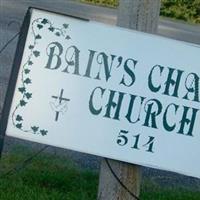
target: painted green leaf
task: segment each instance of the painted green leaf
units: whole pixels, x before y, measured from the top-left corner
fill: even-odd
[[[16,127],[19,129],[23,128],[22,127],[22,123],[18,123],[17,125],[16,123]]]
[[[72,38],[68,35],[67,35],[65,39],[69,40],[70,39]]]
[[[28,103],[23,100],[20,101],[20,106],[24,106]]]
[[[35,134],[38,130],[39,128],[40,127],[33,126],[31,128]]]
[[[40,130],[41,135],[43,136],[47,135],[47,132],[49,131],[45,130]]]
[[[39,35],[36,35],[35,39],[41,39],[42,38],[41,35],[37,34]]]
[[[29,45],[29,49],[33,49],[35,47],[33,45]]]
[[[47,28],[52,32],[56,29],[55,28],[51,26],[52,27]]]
[[[30,59],[28,62],[28,65],[33,65],[33,63]]]
[[[69,26],[69,24],[63,24],[63,26],[66,30]]]
[[[44,28],[43,27],[43,25],[39,24],[36,26],[40,29]]]
[[[18,122],[22,121],[23,121],[23,120],[22,116],[18,115],[16,117],[16,121],[20,121]]]
[[[24,80],[25,85],[26,84],[30,84],[31,83],[31,79],[27,78]]]
[[[30,72],[30,70],[29,69],[25,69],[24,72],[25,74],[29,74]]]
[[[34,56],[36,57],[40,56],[40,52],[36,50],[37,51],[33,51]]]
[[[32,93],[27,93],[29,92],[25,93],[26,98],[28,99],[32,98]]]
[[[23,94],[26,90],[25,87],[21,87],[17,89]]]
[[[41,23],[43,24],[47,24],[48,22],[48,20],[44,18]]]
[[[60,32],[56,32],[55,34],[56,36],[60,36],[61,35]]]

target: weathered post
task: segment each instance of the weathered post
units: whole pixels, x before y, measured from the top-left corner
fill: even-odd
[[[109,167],[111,167],[113,171],[121,181],[131,192],[137,196],[139,196],[140,190],[140,167],[138,166],[112,160],[108,160],[108,162],[102,159],[100,175],[98,196],[98,200],[136,200],[126,189],[124,189],[114,175]],[[160,9],[160,0],[120,0],[120,3],[118,11],[118,16],[117,25],[123,27],[151,33],[156,33],[158,25]]]

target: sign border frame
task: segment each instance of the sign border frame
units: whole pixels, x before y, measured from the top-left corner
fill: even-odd
[[[32,12],[33,9],[39,10],[65,16],[75,18],[79,20],[90,21],[89,19],[84,18],[72,15],[70,15],[49,10],[36,7],[28,7],[28,9],[24,17],[22,25],[19,32],[19,36],[12,66],[9,80],[3,105],[3,107],[0,120],[0,159],[2,153],[6,131],[9,116],[13,98],[15,90],[19,72],[22,59],[25,45],[26,44],[27,34],[29,30]]]
[[[22,25],[20,29],[19,36],[16,49],[15,52],[14,60],[13,62],[9,80],[5,98],[4,100],[3,109],[1,114],[0,125],[0,158],[2,153],[4,142],[5,136],[8,120],[11,106],[15,89],[21,62],[26,41],[27,35],[29,28],[31,17],[31,8],[29,7],[25,15]]]

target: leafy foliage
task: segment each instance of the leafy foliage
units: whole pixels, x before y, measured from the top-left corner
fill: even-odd
[[[30,59],[28,62],[28,65],[33,65],[33,63]]]
[[[67,40],[71,39],[71,38],[68,34],[66,37]]]
[[[33,45],[29,45],[29,49],[33,49],[35,47]]]
[[[43,27],[43,25],[39,24],[36,26],[40,29],[44,28]]]
[[[169,17],[171,18],[183,20],[189,22],[196,23],[200,24],[200,0],[161,0],[162,4],[161,5],[161,16]],[[117,7],[119,4],[119,0],[79,0],[82,2],[92,3],[98,5],[106,6],[111,7]]]
[[[21,87],[17,89],[22,93],[24,93],[26,91],[25,87]]]
[[[29,84],[31,84],[31,79],[30,78],[26,78],[24,81],[24,83]]]
[[[162,16],[164,16],[182,20],[190,22],[199,23],[200,23],[200,0],[162,0],[161,13]]]
[[[25,69],[24,72],[25,74],[29,74],[30,72],[30,70],[29,69]]]
[[[43,19],[41,23],[43,24],[47,24],[48,22],[48,20],[47,19]]]
[[[20,101],[20,106],[24,106],[28,103],[23,100]]]
[[[16,120],[17,121],[22,121],[24,119],[19,115],[17,115]]]
[[[28,93],[25,93],[26,98],[29,99],[32,97],[32,93],[26,92]]]
[[[47,135],[47,132],[49,131],[45,130],[40,130],[41,135],[43,136]]]
[[[17,125],[16,123],[16,127],[19,129],[23,128],[22,127],[22,123],[18,123]]]
[[[34,131],[32,132],[36,133],[38,131],[39,127],[34,126],[30,128]]]
[[[33,51],[34,56],[36,57],[40,56],[40,52],[38,51]]]
[[[50,29],[48,30],[52,32],[56,29],[55,28],[51,26],[52,27],[47,28]]]
[[[63,24],[63,26],[66,30],[69,26],[69,24]]]
[[[119,3],[119,0],[80,0],[83,2],[91,3],[104,6],[113,7],[117,7]]]
[[[60,32],[56,32],[55,35],[60,36],[61,35]]]
[[[42,19],[38,19],[34,20],[32,24],[34,40],[34,43],[30,44],[28,47],[30,51],[30,54],[26,63],[24,64],[23,69],[22,83],[21,87],[18,88],[18,90],[22,95],[22,97],[15,109],[13,115],[13,124],[14,126],[22,131],[26,132],[30,132],[34,134],[39,134],[43,136],[47,135],[48,131],[44,129],[40,129],[39,126],[31,126],[29,130],[25,130],[23,125],[22,124],[23,120],[22,116],[18,114],[16,116],[15,112],[21,107],[24,107],[32,97],[33,94],[29,91],[29,89],[26,85],[32,84],[32,80],[30,78],[29,74],[31,71],[30,67],[34,64],[35,58],[40,57],[41,53],[40,51],[36,50],[36,45],[37,45],[39,41],[38,40],[42,39],[40,29],[44,29],[45,28],[54,34],[59,37],[63,37],[68,40],[72,39],[71,38],[67,33],[66,29],[70,28],[69,27],[69,24],[64,23],[61,28],[57,28],[53,26],[53,25],[48,19],[44,18]],[[35,24],[36,23],[35,27],[33,24]]]
[[[42,38],[41,35],[37,34],[39,35],[36,35],[35,39],[41,39]]]

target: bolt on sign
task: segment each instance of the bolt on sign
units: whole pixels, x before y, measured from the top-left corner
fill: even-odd
[[[200,178],[200,61],[200,46],[164,38],[162,37],[121,28],[37,9],[31,7],[27,12],[21,32],[6,100],[1,126],[1,131],[9,136],[65,148],[140,165],[177,172],[183,174]]]

